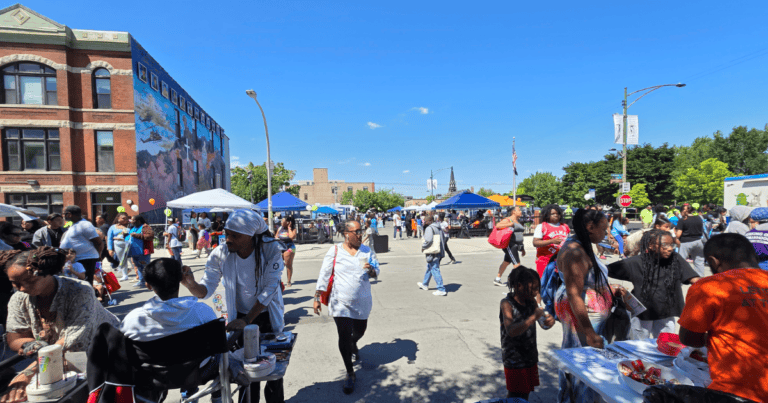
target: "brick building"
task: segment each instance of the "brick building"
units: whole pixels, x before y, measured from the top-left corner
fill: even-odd
[[[229,143],[224,131],[160,65],[126,32],[71,29],[17,3],[0,11],[0,73],[3,90],[0,94],[0,138],[2,142],[0,157],[0,201],[37,211],[41,215],[60,211],[64,205],[75,204],[81,206],[90,218],[105,212],[113,216],[120,205],[130,211],[133,203],[152,221],[159,219],[167,201],[202,190],[218,187],[229,189]]]
[[[375,192],[375,186],[374,182],[346,182],[342,180],[328,180],[328,168],[313,168],[313,181],[298,181],[297,184],[301,186],[299,197],[302,200],[310,204],[318,203],[322,205],[327,205],[341,202],[342,194],[347,191],[351,191],[366,190],[371,192]]]

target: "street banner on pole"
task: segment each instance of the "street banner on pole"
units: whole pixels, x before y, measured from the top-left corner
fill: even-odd
[[[638,115],[627,115],[627,145],[639,145],[639,132],[638,119]]]
[[[595,189],[589,189],[589,195],[591,199],[595,199]]]
[[[613,114],[614,128],[614,132],[615,144],[623,144],[623,114]]]
[[[433,179],[427,179],[427,190],[437,190],[437,181],[436,179],[432,180]]]

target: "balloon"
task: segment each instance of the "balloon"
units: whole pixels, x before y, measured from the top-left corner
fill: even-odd
[[[316,205],[312,207],[312,211],[316,211],[318,209],[318,205],[317,207]]]
[[[131,209],[136,212],[140,211],[139,210],[139,206],[134,204],[134,205],[131,206]]]
[[[125,207],[121,206],[117,207],[117,212],[120,213],[124,213],[126,211]]]
[[[129,205],[133,204],[132,200],[129,199],[125,202]]]
[[[170,217],[172,214],[172,210],[170,208],[166,208],[164,211],[165,215],[168,217]]]
[[[155,204],[155,199],[151,198],[150,200],[149,198],[149,202],[152,206],[153,205]]]
[[[313,206],[309,205],[307,207],[306,205],[306,210],[308,211],[312,211],[312,207]]]

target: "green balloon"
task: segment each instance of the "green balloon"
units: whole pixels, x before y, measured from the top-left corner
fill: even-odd
[[[168,208],[167,207],[164,211],[165,215],[168,217],[170,217],[172,214],[172,210]]]

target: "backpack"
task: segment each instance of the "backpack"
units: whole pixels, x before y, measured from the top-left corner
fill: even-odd
[[[555,297],[557,290],[561,287],[563,283],[559,275],[557,267],[557,253],[551,257],[545,269],[541,278],[541,284],[540,293],[542,302],[545,310],[558,320],[555,310]]]
[[[177,230],[179,235],[177,236],[177,240],[180,242],[185,242],[187,238],[186,231],[178,225],[176,225]]]

